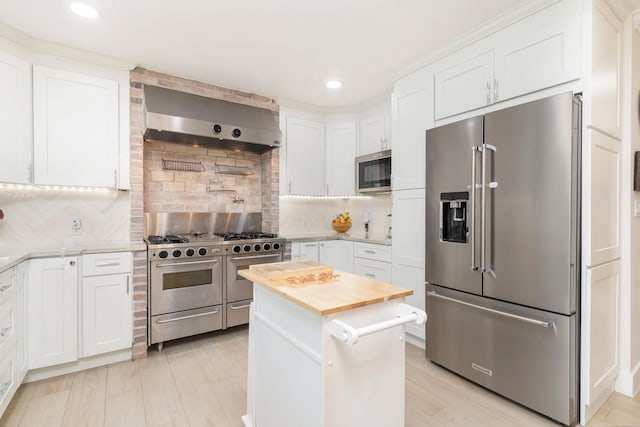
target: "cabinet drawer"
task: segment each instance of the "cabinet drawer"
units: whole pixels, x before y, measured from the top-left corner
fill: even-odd
[[[387,262],[391,262],[391,246],[366,243],[356,242],[354,246],[354,256],[356,257]]]
[[[16,351],[16,347],[15,345],[7,351],[0,352],[0,417],[3,414],[10,402],[18,387],[17,380],[16,362],[17,358]]]
[[[252,300],[245,300],[243,301],[234,302],[226,304],[226,317],[227,315],[226,327],[231,327],[235,326],[249,323],[249,306]]]
[[[10,269],[0,274],[0,304],[7,300],[11,295],[14,295],[15,288],[15,284],[14,269]]]
[[[1,353],[15,342],[16,332],[16,301],[14,289],[12,287],[11,296],[2,303],[0,305],[0,353]]]
[[[354,258],[354,273],[360,276],[383,282],[390,283],[391,281],[391,264],[389,263],[365,259],[359,258]]]
[[[82,256],[82,271],[83,276],[90,276],[123,273],[130,273],[132,268],[131,252],[119,252],[117,253],[88,254]]]

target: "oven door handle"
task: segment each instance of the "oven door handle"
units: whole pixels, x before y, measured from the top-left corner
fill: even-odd
[[[261,258],[274,257],[278,257],[281,255],[278,253],[274,253],[276,254],[260,255],[249,256],[233,257],[231,259],[232,261],[245,260],[257,259]]]
[[[218,309],[214,310],[216,311],[209,312],[190,315],[185,316],[181,317],[164,320],[157,319],[155,320],[157,324],[163,324],[177,321],[189,319],[194,318],[211,315],[219,313]]]
[[[156,267],[168,267],[186,265],[203,264],[212,263],[216,263],[220,261],[216,259],[216,260],[193,261],[169,263],[157,264],[156,263]]]

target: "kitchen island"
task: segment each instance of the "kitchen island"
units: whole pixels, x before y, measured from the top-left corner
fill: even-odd
[[[254,298],[250,313],[247,413],[242,419],[245,427],[277,427],[385,426],[404,425],[404,368],[405,348],[403,323],[425,323],[426,315],[423,311],[405,304],[404,297],[412,294],[412,290],[347,273],[322,270],[319,264],[306,262],[319,268],[313,273],[300,271],[285,278],[260,274],[255,271],[244,270],[238,273],[254,283]],[[278,269],[299,265],[299,261],[262,265]]]

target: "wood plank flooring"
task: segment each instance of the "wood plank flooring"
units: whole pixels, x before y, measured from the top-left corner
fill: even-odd
[[[229,330],[178,340],[166,344],[162,353],[151,350],[147,359],[120,363],[46,380],[22,385],[0,422],[0,426],[19,426],[23,427],[84,426],[195,426],[242,427],[241,416],[245,414],[246,402],[247,326]],[[494,394],[426,361],[423,350],[407,343],[406,364],[406,427],[450,427],[463,426],[496,427],[559,426],[553,422]],[[617,394],[612,396],[588,427],[640,426],[640,394],[634,400]]]

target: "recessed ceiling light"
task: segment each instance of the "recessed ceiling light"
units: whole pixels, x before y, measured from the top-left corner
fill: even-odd
[[[96,19],[99,15],[97,10],[93,7],[87,4],[79,2],[72,2],[69,7],[76,14],[82,17],[90,19]]]
[[[327,81],[326,86],[331,89],[337,89],[343,86],[343,82],[339,80],[329,80],[331,81]]]

